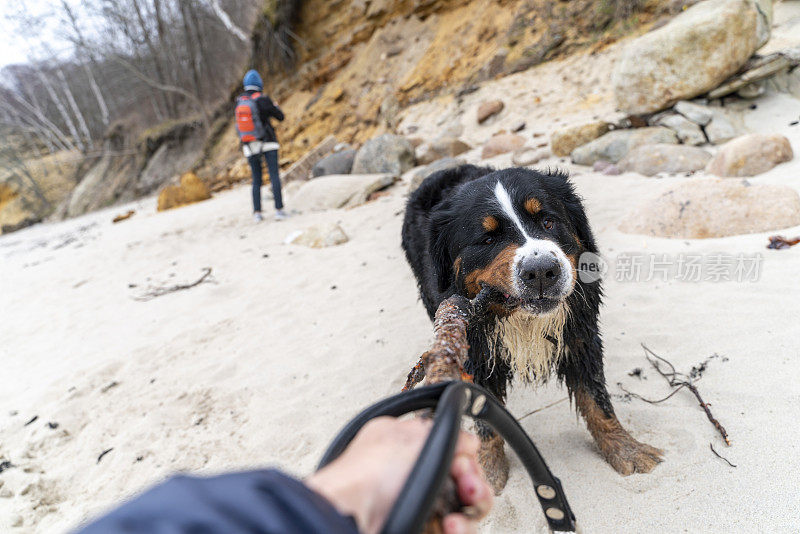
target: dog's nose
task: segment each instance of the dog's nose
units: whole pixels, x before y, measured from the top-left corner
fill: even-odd
[[[548,253],[539,253],[539,254],[528,256],[521,263],[519,273],[520,279],[531,289],[543,293],[554,286],[560,278],[561,272],[561,266],[556,257]]]

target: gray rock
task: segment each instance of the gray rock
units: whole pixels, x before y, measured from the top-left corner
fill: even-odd
[[[680,141],[689,145],[700,145],[707,142],[706,138],[699,126],[682,115],[674,114],[662,116],[656,124],[667,127],[675,131]]]
[[[628,172],[635,172],[647,176],[653,176],[659,173],[676,173],[693,172],[703,169],[711,158],[710,154],[704,150],[691,146],[667,144],[657,144],[653,145],[643,145],[632,150],[618,163],[621,170]]]
[[[396,175],[390,174],[352,174],[348,175],[333,175],[320,177],[306,182],[292,195],[293,201],[293,207],[303,211],[321,211],[332,209],[355,207],[366,202],[370,194],[392,184]]]
[[[427,177],[436,172],[460,166],[466,164],[466,161],[460,158],[445,157],[426,166],[415,173],[409,186],[409,193],[417,189]]]
[[[706,106],[687,101],[680,101],[674,106],[675,111],[679,113],[691,121],[701,126],[707,125],[713,119],[713,111]]]
[[[661,195],[643,205],[625,218],[619,228],[622,232],[672,238],[688,238],[701,239],[771,231],[800,225],[800,196],[792,187],[780,185],[747,184],[738,180],[708,179],[699,178],[680,182],[677,186],[667,188]]]
[[[414,166],[415,162],[414,149],[408,140],[403,137],[391,134],[385,134],[367,141],[357,152],[352,169],[352,174],[365,174],[388,173],[398,176]]]
[[[779,164],[793,159],[793,152],[789,140],[783,135],[750,134],[735,139],[722,146],[714,157],[708,164],[706,171],[717,176],[740,177],[754,176],[766,172]]]
[[[312,169],[312,176],[317,177],[326,175],[343,174],[348,174],[351,172],[356,153],[356,150],[351,149],[332,153],[325,157],[315,164]]]
[[[678,144],[678,138],[674,131],[668,128],[657,126],[626,130],[615,130],[604,135],[587,144],[573,150],[571,157],[573,163],[590,166],[600,159],[613,163],[617,163],[634,148],[644,145],[653,144]]]
[[[661,110],[680,100],[694,97],[713,89],[745,64],[759,46],[769,28],[760,26],[761,12],[752,0],[706,0],[696,4],[672,19],[669,23],[634,40],[626,47],[615,67],[612,78],[618,108],[629,114],[643,114]]]
[[[322,223],[294,232],[288,236],[285,241],[288,244],[292,244],[306,246],[312,248],[321,248],[339,245],[349,241],[348,237],[342,228],[338,224],[332,223]]]
[[[705,128],[705,132],[708,139],[712,144],[720,144],[735,138],[739,133],[738,131],[726,116],[722,112],[716,111],[710,123]]]

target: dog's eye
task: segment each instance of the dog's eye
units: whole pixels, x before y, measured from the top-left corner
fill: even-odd
[[[554,228],[555,224],[553,220],[549,218],[545,218],[543,221],[543,224],[546,230],[551,230]]]
[[[488,236],[487,236],[483,239],[482,244],[486,245],[490,245],[494,243],[495,239],[495,237],[490,235]]]

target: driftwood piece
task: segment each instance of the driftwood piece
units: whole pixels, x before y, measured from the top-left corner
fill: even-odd
[[[668,383],[671,387],[676,388],[667,396],[661,399],[655,400],[648,399],[626,389],[618,382],[618,387],[627,394],[633,397],[652,404],[657,404],[667,400],[684,388],[688,389],[696,398],[707,417],[721,435],[727,446],[731,445],[730,439],[726,430],[722,425],[713,415],[710,409],[710,405],[704,401],[694,383],[695,380],[700,377],[702,370],[707,362],[703,362],[700,368],[693,367],[692,372],[688,375],[677,372],[673,364],[664,358],[656,354],[642,343],[641,347],[645,350],[647,359],[655,369]],[[669,371],[665,372],[660,365],[659,361],[669,367]]]
[[[757,81],[767,78],[781,71],[800,64],[800,46],[764,56],[752,58],[739,72],[708,93],[708,98],[713,99],[723,97]]]
[[[403,391],[410,390],[424,379],[428,385],[449,381],[471,381],[472,377],[463,371],[468,354],[467,328],[470,322],[485,315],[490,304],[500,296],[496,290],[485,288],[471,301],[459,295],[452,296],[440,303],[434,318],[434,341],[430,349],[424,353],[408,375]],[[441,534],[443,529],[442,521],[447,514],[459,512],[468,516],[476,512],[462,506],[453,480],[448,478],[437,497],[431,517],[423,530],[423,534]]]
[[[767,246],[768,249],[773,249],[778,250],[787,249],[800,243],[800,236],[793,238],[789,239],[779,235],[769,237],[770,242]]]
[[[139,296],[134,298],[134,300],[143,301],[147,301],[167,294],[192,288],[206,282],[211,282],[214,278],[210,278],[213,268],[207,267],[203,269],[204,273],[200,278],[193,282],[184,284],[179,284],[165,287],[163,286],[151,286],[146,292]]]
[[[485,288],[471,301],[459,295],[451,296],[440,304],[434,317],[434,341],[430,350],[424,353],[408,375],[403,391],[409,390],[426,378],[429,385],[451,380],[460,380],[471,381],[472,377],[464,372],[464,367],[468,353],[469,345],[466,332],[469,322],[484,315],[497,295],[495,290]]]

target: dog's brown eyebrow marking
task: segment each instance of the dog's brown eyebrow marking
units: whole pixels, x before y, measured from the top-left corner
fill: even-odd
[[[496,218],[490,215],[488,215],[483,218],[482,223],[483,229],[489,232],[495,231],[499,227],[499,223]]]
[[[539,200],[533,197],[527,199],[524,205],[525,209],[532,215],[538,213],[541,209],[541,204]]]

